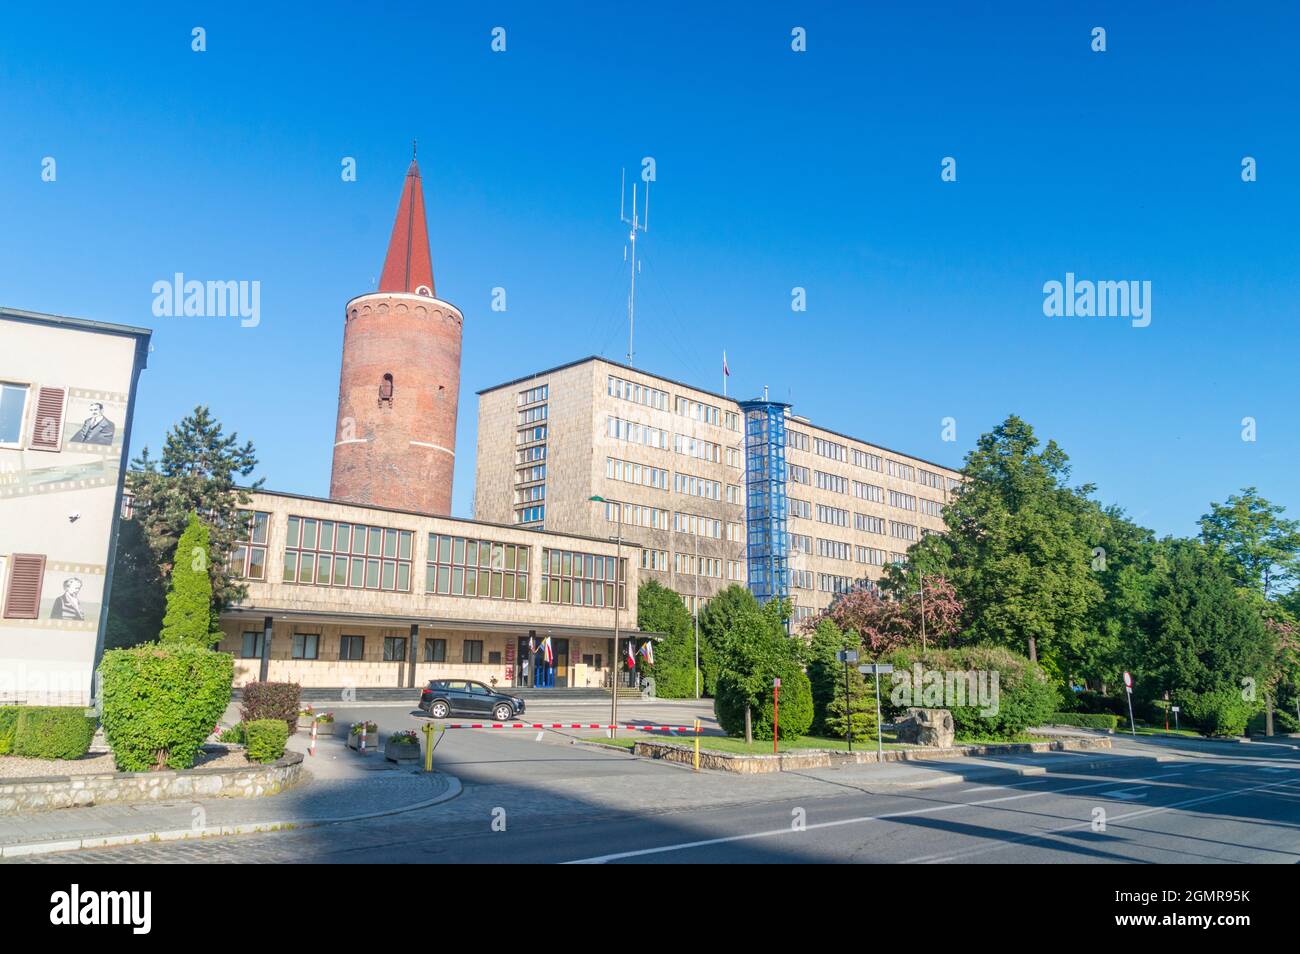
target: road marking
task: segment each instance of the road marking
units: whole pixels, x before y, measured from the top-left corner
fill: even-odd
[[[869,822],[924,815],[965,808],[1085,790],[1116,784],[1114,778],[1055,792],[1031,792],[970,802],[961,802],[910,810],[805,825],[804,830],[826,829]],[[565,862],[567,864],[603,864],[611,861],[743,841],[787,835],[794,833],[793,829],[786,827],[778,829],[706,839],[644,849],[613,853]],[[1138,782],[1153,780],[1156,776],[1127,780]]]
[[[539,731],[534,740],[539,742],[543,740],[544,736],[544,731]]]
[[[1127,790],[1114,790],[1107,792],[1098,793],[1098,797],[1107,798],[1115,798],[1125,800],[1134,800],[1144,798],[1149,794],[1147,790],[1129,789]]]

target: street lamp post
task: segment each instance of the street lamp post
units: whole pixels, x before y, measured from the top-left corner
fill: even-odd
[[[610,726],[611,738],[615,738],[617,731],[617,702],[618,698],[617,671],[621,663],[620,646],[619,587],[621,564],[622,520],[622,503],[615,503],[617,514],[616,558],[614,581],[614,632],[611,687],[611,709]],[[611,503],[598,495],[590,497],[591,502],[599,502],[607,505]]]

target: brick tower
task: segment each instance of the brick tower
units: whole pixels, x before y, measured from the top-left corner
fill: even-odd
[[[341,501],[444,515],[450,513],[455,447],[463,317],[459,309],[435,296],[434,285],[420,173],[414,158],[407,172],[378,290],[350,300],[345,307],[345,328],[330,496]]]

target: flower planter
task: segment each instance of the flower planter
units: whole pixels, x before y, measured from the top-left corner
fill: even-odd
[[[369,753],[378,750],[379,746],[379,735],[377,731],[372,733],[365,733],[365,738],[366,748]],[[359,751],[362,735],[349,733],[348,740],[348,747]]]
[[[399,763],[406,762],[418,762],[421,756],[421,747],[418,743],[408,744],[390,744],[385,747],[384,754],[387,760]]]

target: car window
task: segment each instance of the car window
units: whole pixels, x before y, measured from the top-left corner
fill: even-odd
[[[432,690],[443,690],[447,687],[445,681],[434,680],[429,682],[428,688]]]
[[[466,683],[462,681],[448,681],[446,684],[446,688],[450,691],[457,691],[461,692],[466,691],[467,687]]]
[[[491,692],[487,686],[481,683],[470,682],[469,684],[469,691],[475,694],[486,695]]]

